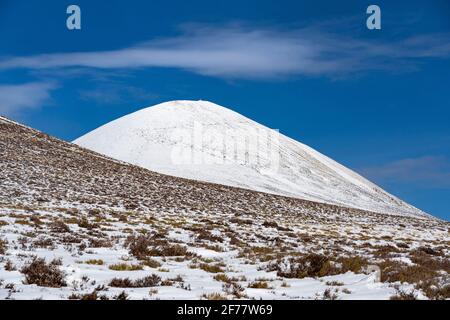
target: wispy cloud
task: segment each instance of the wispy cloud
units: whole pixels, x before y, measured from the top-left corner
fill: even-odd
[[[134,101],[139,102],[148,103],[157,99],[159,95],[145,90],[139,87],[132,86],[120,84],[113,84],[110,83],[106,84],[100,85],[92,89],[79,91],[80,98],[84,100],[90,100],[100,104],[105,104],[110,105],[122,103],[130,100],[130,98]]]
[[[0,69],[26,68],[35,70],[75,67],[110,69],[150,68],[153,67],[178,68],[205,75],[229,78],[268,78],[291,75],[319,75],[334,76],[363,71],[416,66],[418,60],[425,58],[446,58],[450,56],[450,36],[446,34],[431,34],[415,36],[394,41],[379,41],[346,37],[317,28],[307,28],[287,31],[271,28],[251,28],[240,26],[213,27],[197,26],[186,29],[180,36],[149,41],[130,47],[116,50],[67,53],[52,53],[31,56],[0,58]]]
[[[391,162],[381,166],[365,168],[359,170],[362,174],[378,182],[395,183],[404,183],[413,184],[417,186],[425,187],[450,188],[450,160],[441,156],[423,156],[423,157],[404,159]]]
[[[39,107],[50,99],[50,91],[56,88],[56,84],[49,82],[29,82],[31,83],[7,85],[0,85],[0,114],[7,115],[12,115],[17,114],[27,109],[33,109]]]

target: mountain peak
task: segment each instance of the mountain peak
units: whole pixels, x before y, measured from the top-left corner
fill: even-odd
[[[137,111],[109,123],[77,139],[74,143],[102,154],[161,173],[185,178],[215,183],[269,193],[382,213],[419,216],[426,215],[422,211],[396,198],[361,176],[311,148],[251,120],[229,109],[207,101],[178,100],[163,103]],[[276,170],[269,175],[265,173],[268,161],[272,169],[276,166]],[[273,134],[271,138],[275,143],[270,145],[277,149],[269,149],[267,137]],[[249,132],[256,136],[247,136]],[[270,163],[274,158],[277,162]]]
[[[230,109],[222,106],[212,102],[203,100],[175,100],[171,101],[165,102],[159,104],[142,109],[136,112],[143,111],[149,111],[153,112],[162,111],[177,111],[185,113],[188,112],[192,112],[196,113],[203,112],[234,112]]]

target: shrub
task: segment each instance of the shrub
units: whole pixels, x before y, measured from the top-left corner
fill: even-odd
[[[290,278],[319,277],[344,273],[350,271],[357,273],[361,271],[367,264],[367,259],[359,256],[345,257],[341,257],[335,258],[333,262],[329,257],[319,254],[311,253],[304,256],[288,258],[288,259],[281,260],[271,263],[267,266],[267,271],[277,271],[277,275],[281,277]]]
[[[209,294],[203,294],[201,297],[207,300],[227,300],[227,297],[219,293],[211,293]]]
[[[265,221],[262,225],[265,227],[269,227],[276,228],[278,227],[278,224],[274,221]]]
[[[322,299],[325,300],[334,300],[338,299],[338,295],[329,288],[327,288],[324,292],[322,296]]]
[[[158,254],[156,255],[163,256],[183,256],[191,254],[187,251],[186,247],[177,244],[175,245],[169,245],[163,246],[156,250],[153,252]]]
[[[224,272],[224,269],[218,264],[212,264],[202,263],[198,265],[199,268],[207,272],[212,273],[217,273]]]
[[[86,218],[79,219],[77,223],[80,228],[84,228],[89,230],[94,229],[99,227],[98,225],[94,223],[90,223]]]
[[[104,261],[100,259],[93,259],[85,261],[86,264],[95,265],[103,265],[104,263]]]
[[[331,267],[329,259],[326,256],[312,253],[301,257],[288,259],[286,263],[278,261],[277,263],[269,265],[273,272],[276,270],[279,277],[290,278],[318,277],[320,277],[328,274],[328,272]]]
[[[138,237],[132,236],[128,237],[126,244],[129,248],[130,254],[134,256],[139,259],[142,259],[150,255],[150,247],[152,243],[151,239],[147,236],[140,235],[142,236],[136,236]]]
[[[161,281],[161,277],[155,274],[150,275],[152,276],[147,276],[143,278],[135,280],[134,283],[135,287],[150,287],[157,286],[159,285]]]
[[[53,222],[50,227],[52,232],[59,233],[66,233],[70,232],[70,228],[63,222],[59,220],[54,222]]]
[[[135,265],[123,263],[119,263],[119,264],[110,265],[109,268],[110,270],[119,271],[133,271],[142,270],[144,266],[140,265]]]
[[[135,286],[133,286],[133,282],[131,279],[127,278],[114,278],[110,281],[109,286],[114,287],[127,288],[131,288]]]
[[[57,267],[61,265],[61,260],[54,260],[47,264],[45,259],[36,257],[27,265],[22,268],[21,271],[25,276],[25,284],[35,284],[39,286],[48,287],[56,287],[54,288],[62,287],[67,285],[65,281],[65,274]]]
[[[7,271],[15,271],[16,269],[16,268],[12,262],[12,261],[8,259],[5,264],[4,269]]]
[[[214,279],[214,280],[222,282],[230,282],[231,280],[226,274],[220,273],[222,274],[218,274],[213,277]]]
[[[124,291],[121,292],[121,293],[113,297],[114,300],[128,300],[128,294]]]
[[[368,262],[366,258],[359,256],[353,256],[349,257],[340,257],[335,260],[339,264],[336,268],[341,270],[337,270],[334,274],[340,273],[344,273],[350,271],[357,273],[362,271],[362,269],[368,265]]]
[[[446,300],[450,299],[450,284],[440,284],[435,280],[429,280],[421,283],[417,286],[417,287],[423,291],[428,298],[435,300]]]
[[[202,230],[197,236],[198,239],[201,240],[207,240],[213,242],[223,242],[223,238],[216,236],[205,230]]]
[[[110,281],[109,286],[114,287],[131,288],[135,288],[152,287],[160,285],[161,281],[161,279],[158,275],[154,274],[151,275],[140,279],[132,280],[128,279],[130,278],[115,278]]]
[[[109,239],[104,239],[90,238],[89,241],[89,247],[94,248],[109,248],[113,246],[113,241],[112,241]]]
[[[417,296],[413,290],[409,292],[399,289],[396,289],[397,292],[396,295],[390,297],[390,300],[417,300]]]
[[[177,244],[173,245],[169,244],[166,240],[159,239],[158,235],[154,235],[153,237],[141,235],[139,236],[131,236],[127,238],[126,244],[129,248],[130,254],[141,260],[146,258],[149,256],[182,256],[191,255],[193,254],[187,251],[186,247]]]
[[[381,282],[406,282],[412,284],[421,282],[422,280],[431,279],[437,276],[435,272],[423,266],[419,265],[408,265],[404,263],[392,260],[386,260],[379,264],[381,271]]]
[[[7,244],[8,244],[7,240],[0,239],[0,254],[3,255],[6,253],[7,248]]]
[[[225,293],[230,294],[231,294],[234,296],[239,299],[245,297],[246,297],[245,290],[240,284],[233,282],[229,282],[231,283],[224,283],[222,287],[222,289]]]
[[[73,293],[69,296],[68,297],[69,300],[109,300],[109,298],[105,295],[98,295],[98,290],[94,290],[93,292],[81,295]]]
[[[248,286],[248,288],[263,289],[268,289],[269,287],[268,283],[264,281],[254,281],[256,282],[251,282]]]
[[[146,266],[150,267],[151,268],[157,268],[161,267],[161,263],[160,263],[156,260],[149,258],[144,259],[146,260],[142,260],[142,263]]]
[[[442,254],[440,252],[429,247],[419,247],[417,250],[420,252],[422,252],[429,255],[438,255]]]

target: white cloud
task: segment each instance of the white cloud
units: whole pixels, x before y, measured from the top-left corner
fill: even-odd
[[[29,82],[31,83],[8,85],[0,85],[0,114],[7,115],[17,114],[24,110],[37,108],[50,99],[50,91],[56,87],[55,83],[43,82]]]
[[[153,92],[149,92],[141,88],[133,86],[126,85],[120,84],[110,83],[97,86],[97,87],[85,90],[81,90],[79,93],[80,98],[86,100],[90,100],[94,101],[99,104],[105,104],[110,105],[115,104],[124,103],[130,100],[130,98],[138,102],[148,103],[157,99],[159,96]]]
[[[67,53],[54,53],[31,56],[4,58],[0,60],[0,69],[26,68],[33,69],[44,69],[72,67],[80,67],[110,69],[163,67],[168,68],[178,68],[205,75],[230,78],[267,78],[291,75],[322,75],[333,76],[355,72],[391,68],[414,67],[419,59],[428,58],[445,58],[450,56],[450,37],[446,34],[430,34],[401,39],[394,42],[365,40],[345,37],[313,28],[285,31],[263,28],[255,29],[238,26],[220,27],[197,26],[189,28],[180,36],[150,41],[126,48],[116,50]]]
[[[417,185],[423,187],[450,187],[450,162],[447,158],[440,156],[423,156],[423,157],[403,159],[395,161],[379,166],[366,168],[358,170],[364,175],[374,180],[374,181],[385,182],[404,183]]]

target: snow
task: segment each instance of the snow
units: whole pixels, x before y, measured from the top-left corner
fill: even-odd
[[[196,180],[204,181],[325,203],[333,204],[381,213],[421,217],[429,215],[393,196],[361,176],[308,146],[283,135],[277,135],[268,128],[229,109],[207,101],[172,101],[143,109],[108,123],[75,140],[76,144],[104,155],[161,173]],[[243,160],[227,157],[229,151],[224,146],[228,140],[234,138],[235,155],[245,155]],[[239,139],[239,133],[256,133],[255,148],[249,147],[251,140]],[[186,158],[174,157],[193,150],[195,151],[190,161],[179,162]],[[266,145],[267,137],[278,140],[278,144]],[[225,157],[229,161],[225,163],[221,162]],[[274,173],[273,168],[278,168]]]

